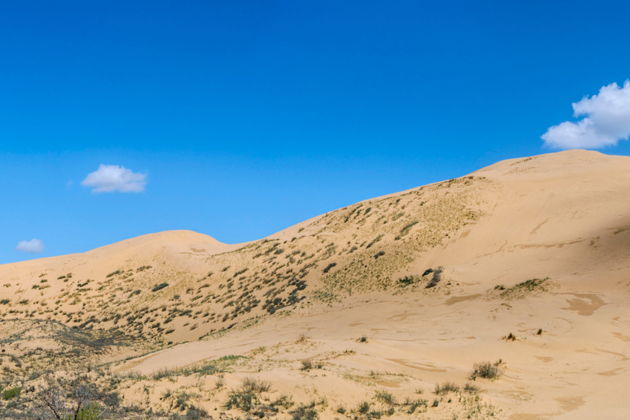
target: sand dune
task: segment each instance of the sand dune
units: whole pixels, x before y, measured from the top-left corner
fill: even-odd
[[[79,254],[0,266],[1,339],[5,338],[4,364],[7,384],[34,384],[45,365],[56,372],[78,369],[71,355],[81,354],[81,365],[99,366],[102,378],[117,378],[115,388],[125,404],[136,406],[157,418],[190,413],[217,418],[266,417],[305,418],[309,409],[321,418],[490,418],[527,419],[626,418],[630,407],[624,395],[630,361],[630,207],[630,158],[576,150],[499,162],[467,176],[369,200],[321,215],[259,241],[226,246],[206,235],[181,230],[147,235]],[[272,389],[259,392],[251,409],[226,404],[247,377],[269,382]],[[499,377],[470,379],[475,363],[496,363]],[[449,382],[459,387],[448,392],[435,388]],[[280,404],[280,395],[289,395],[294,404]],[[182,392],[188,396],[184,405],[174,403]],[[29,351],[39,345],[45,352]]]

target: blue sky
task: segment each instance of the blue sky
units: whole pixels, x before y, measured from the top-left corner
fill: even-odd
[[[620,85],[630,77],[630,29],[627,23],[630,7],[626,2],[485,1],[481,2],[363,1],[58,1],[5,2],[0,8],[0,174],[2,188],[0,212],[0,263],[83,251],[137,235],[169,229],[192,229],[231,243],[257,239],[305,219],[357,201],[464,174],[501,159],[552,151],[540,138],[550,127],[573,118],[571,104],[614,82]],[[144,192],[94,192],[81,182],[102,164],[117,165],[146,176]],[[41,238],[46,248],[37,255],[16,250],[19,241]],[[630,154],[630,141],[603,148],[606,153]]]

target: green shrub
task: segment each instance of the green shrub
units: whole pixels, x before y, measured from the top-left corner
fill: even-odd
[[[21,387],[15,387],[11,388],[3,389],[2,394],[2,398],[5,400],[10,400],[19,396],[21,392]]]
[[[77,412],[76,416],[71,415],[67,415],[66,418],[68,420],[98,420],[102,419],[102,409],[97,403],[93,402],[87,406],[82,408]]]

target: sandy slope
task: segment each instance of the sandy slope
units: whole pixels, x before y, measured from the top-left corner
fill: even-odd
[[[150,385],[151,404],[161,404],[160,393],[167,389],[196,389],[201,396],[195,403],[212,413],[222,412],[226,393],[246,377],[257,377],[272,382],[274,395],[287,392],[300,402],[325,397],[327,406],[320,406],[322,418],[346,418],[334,410],[341,405],[350,410],[379,390],[389,390],[400,401],[420,395],[428,400],[439,399],[438,407],[424,409],[426,418],[487,417],[519,419],[572,418],[627,418],[630,404],[625,397],[630,353],[630,158],[583,151],[571,151],[500,162],[466,177],[366,201],[310,220],[263,240],[241,245],[226,245],[194,232],[168,232],[136,238],[82,254],[0,266],[1,294],[12,301],[4,307],[4,315],[24,316],[26,306],[37,315],[81,325],[90,317],[89,329],[118,329],[128,335],[151,337],[156,352],[111,365],[118,374],[133,372],[149,375],[162,370],[195,366],[229,355],[247,356],[224,373],[225,388],[215,389],[216,376],[203,377],[192,385],[185,374],[158,380],[140,380],[124,385],[127,399],[139,403],[137,388]],[[431,394],[436,384],[451,381],[463,387],[475,363],[500,360],[503,375],[495,380],[476,379],[482,403]],[[443,267],[443,275],[436,287],[427,288],[432,275],[421,277],[426,269]],[[141,314],[139,319],[111,321],[115,311]],[[300,362],[307,359],[320,363],[320,368],[304,371]],[[546,279],[537,287],[513,287],[530,279]],[[93,279],[93,289],[77,292],[85,278]],[[150,287],[165,280],[170,286],[153,293]],[[31,289],[44,277],[51,287]],[[170,332],[163,325],[168,313],[172,319]],[[72,272],[71,281],[52,281]],[[271,295],[282,301],[270,310]],[[398,281],[405,276],[413,280],[407,287]],[[142,291],[127,297],[139,283]],[[481,403],[492,405],[492,410],[478,408]],[[107,362],[123,357],[113,352]],[[17,296],[30,301],[20,307]],[[167,340],[174,345],[160,351]],[[516,340],[502,339],[512,332]],[[147,330],[156,321],[162,325]]]

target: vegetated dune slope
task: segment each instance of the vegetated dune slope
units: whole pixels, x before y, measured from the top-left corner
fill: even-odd
[[[117,388],[126,402],[166,413],[198,407],[213,416],[237,417],[248,409],[226,406],[226,400],[247,376],[271,382],[272,389],[261,393],[260,402],[288,393],[295,403],[264,415],[282,417],[311,401],[320,418],[368,417],[370,412],[397,417],[461,418],[625,418],[630,409],[626,394],[630,350],[630,158],[577,150],[504,161],[462,177],[358,203],[311,219],[262,240],[231,246],[194,232],[176,231],[143,236],[85,253],[0,266],[0,339],[11,337],[6,347],[14,358],[3,363],[5,374],[17,380],[47,368],[70,369],[79,361],[108,367],[123,378]],[[470,378],[474,363],[495,361],[500,373],[497,379]],[[174,406],[164,392],[177,390],[193,396],[188,406]],[[453,382],[461,390],[434,393],[435,385]],[[211,365],[214,375],[198,374]],[[370,405],[367,414],[360,407],[361,401]],[[24,350],[38,345],[40,352]]]

